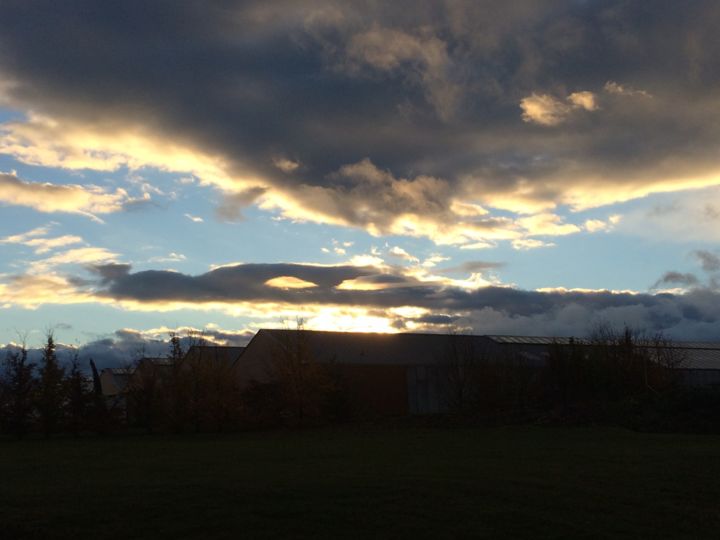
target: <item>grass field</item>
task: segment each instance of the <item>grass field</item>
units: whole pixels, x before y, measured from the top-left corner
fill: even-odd
[[[124,538],[468,538],[720,538],[720,437],[641,434],[615,429],[522,427],[455,429],[388,427],[187,437],[137,436],[0,443],[0,537],[5,538]]]

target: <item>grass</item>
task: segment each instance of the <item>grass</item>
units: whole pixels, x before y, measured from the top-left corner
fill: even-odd
[[[185,437],[139,436],[0,442],[0,534],[4,538],[120,538],[124,539],[243,538],[576,538],[717,538],[720,527],[720,437],[641,434],[617,429],[521,427],[447,429],[386,427]]]

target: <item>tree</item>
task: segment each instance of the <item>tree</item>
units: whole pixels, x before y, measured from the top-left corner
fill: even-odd
[[[676,369],[683,360],[683,355],[673,346],[672,342],[659,334],[649,337],[627,326],[618,331],[605,323],[595,328],[587,340],[572,340],[567,344],[554,344],[550,347],[546,370],[546,378],[549,403],[565,418],[600,420],[626,420],[643,409],[655,407],[656,401],[675,389],[679,374]]]
[[[98,433],[103,434],[107,431],[110,418],[108,413],[108,409],[102,389],[101,379],[97,368],[93,359],[90,358],[89,363],[92,373],[93,387],[91,403],[90,420],[90,426],[92,430]]]
[[[63,407],[65,398],[64,385],[64,371],[58,361],[54,339],[53,332],[48,330],[45,344],[42,353],[42,361],[40,367],[36,403],[41,427],[45,437],[49,437],[56,429],[62,417]]]
[[[282,337],[272,355],[270,364],[271,380],[277,381],[284,415],[301,424],[309,418],[319,418],[323,414],[327,399],[333,391],[335,384],[327,369],[317,362],[312,351],[308,334],[304,329],[304,322],[299,318],[295,329],[283,333]]]
[[[448,342],[440,355],[440,365],[445,376],[446,382],[445,400],[449,409],[454,412],[466,412],[474,403],[478,388],[481,368],[480,363],[486,361],[486,355],[477,350],[473,338],[452,328],[447,338]]]
[[[29,429],[33,405],[33,394],[35,383],[33,376],[35,365],[28,362],[26,345],[25,347],[24,339],[18,350],[8,352],[5,360],[0,389],[2,400],[5,430],[19,438],[23,438]]]
[[[453,330],[447,339],[440,355],[438,363],[444,376],[444,396],[449,410],[458,413],[489,415],[503,415],[523,413],[533,403],[537,390],[533,370],[517,351],[492,349],[487,341]]]
[[[65,391],[66,395],[65,408],[65,416],[68,430],[75,436],[84,428],[88,419],[90,400],[90,396],[86,386],[86,382],[85,377],[80,369],[78,354],[76,350],[68,373],[65,382]]]

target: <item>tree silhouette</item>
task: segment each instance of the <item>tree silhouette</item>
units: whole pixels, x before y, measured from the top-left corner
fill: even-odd
[[[90,425],[93,430],[103,435],[107,431],[109,420],[108,408],[102,390],[102,386],[100,376],[94,361],[91,357],[89,363],[91,369],[93,382],[92,401],[92,405],[90,417]]]
[[[49,437],[56,429],[61,419],[64,399],[64,371],[58,361],[54,339],[53,332],[49,330],[42,353],[42,362],[40,366],[37,393],[37,408],[41,427],[45,438]]]
[[[298,319],[294,330],[282,333],[270,358],[270,376],[272,380],[277,382],[281,401],[284,407],[283,414],[292,421],[302,424],[308,419],[318,418],[322,415],[325,402],[334,389],[335,384],[326,368],[316,361],[310,342],[310,336],[304,327],[303,319]]]
[[[84,427],[88,417],[88,413],[90,398],[86,385],[85,378],[80,369],[79,363],[78,352],[76,351],[73,357],[69,372],[65,381],[65,391],[66,395],[65,408],[65,415],[67,422],[67,429],[76,437]]]
[[[24,340],[19,350],[8,352],[5,361],[0,387],[0,391],[2,399],[3,417],[6,431],[22,439],[29,429],[33,404],[33,392],[35,385],[33,374],[36,365],[28,362],[26,346]]]

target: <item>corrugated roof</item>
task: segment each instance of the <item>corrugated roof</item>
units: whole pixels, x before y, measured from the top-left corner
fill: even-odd
[[[533,345],[550,345],[554,343],[562,345],[569,345],[572,339],[576,344],[584,344],[588,341],[580,338],[562,337],[527,336],[492,335],[485,336],[497,343],[506,344]]]
[[[697,342],[669,341],[667,348],[673,350],[682,361],[680,367],[684,369],[707,369],[720,370],[720,342]],[[575,344],[584,345],[592,345],[589,340],[565,337],[514,336],[502,336],[492,335],[487,337],[497,343],[515,345],[531,345],[548,346],[554,343],[561,345],[569,345],[572,338]]]
[[[120,376],[130,376],[134,372],[134,368],[108,368],[113,375]]]
[[[683,369],[706,370],[704,369],[715,370],[720,370],[720,348],[678,348],[679,353],[682,360],[680,367]]]

